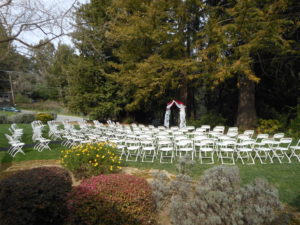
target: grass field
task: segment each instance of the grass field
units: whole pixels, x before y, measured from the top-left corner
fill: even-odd
[[[240,163],[236,163],[240,170],[241,179],[243,184],[247,184],[257,177],[264,177],[276,187],[278,188],[281,200],[284,202],[296,207],[300,210],[300,163],[294,159],[291,164],[286,163],[280,164],[277,162],[273,164],[266,164],[262,165],[258,163],[254,165],[243,165]],[[61,150],[65,148],[58,144],[50,144],[52,151],[46,150],[39,152],[32,148],[24,148],[26,155],[19,154],[14,158],[10,157],[5,151],[0,151],[0,164],[9,164],[16,162],[31,160],[38,160],[59,159]],[[176,162],[172,164],[160,164],[157,160],[153,163],[131,162],[126,162],[126,166],[134,167],[142,169],[155,169],[166,170],[172,173],[176,173]],[[195,180],[199,179],[205,170],[219,164],[211,165],[201,165],[197,160],[191,171],[191,175]],[[31,137],[32,134],[30,125],[27,124],[19,125],[19,127],[24,129],[23,141],[27,144],[33,144]],[[4,125],[0,125],[0,147],[9,147],[3,133],[7,133],[9,125]],[[47,129],[45,129],[45,136],[47,132]]]
[[[10,116],[18,114],[18,112],[14,112],[4,111],[0,110],[0,114],[1,114],[5,115]]]

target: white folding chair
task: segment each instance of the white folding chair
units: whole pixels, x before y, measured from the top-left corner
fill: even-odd
[[[176,148],[180,158],[184,155],[191,155],[192,161],[194,158],[194,153],[193,142],[192,140],[184,139],[186,140],[181,140],[176,143]]]
[[[244,159],[245,159],[251,162],[247,163],[248,164],[255,164],[254,158],[253,158],[252,154],[254,147],[255,140],[247,140],[240,143],[236,146],[236,150],[237,156],[236,160],[237,162],[239,158],[242,162],[242,164],[246,164],[244,163]]]
[[[300,139],[299,139],[296,145],[290,146],[291,152],[292,152],[290,156],[290,161],[292,157],[296,157],[300,163]]]
[[[172,163],[175,156],[174,152],[174,148],[173,143],[171,140],[167,139],[163,140],[158,140],[157,145],[158,153],[160,153],[160,163],[169,163],[169,162],[163,161],[166,158],[170,158],[170,162],[170,163]]]
[[[149,140],[145,140],[141,141],[141,150],[142,162],[154,162],[154,160],[156,156],[156,149],[153,141]],[[150,161],[146,161],[147,157],[151,157],[153,159]]]
[[[206,163],[207,164],[214,164],[214,162],[215,142],[211,139],[204,139],[200,141],[199,146],[199,155],[200,163],[203,164],[203,160],[206,159],[210,159],[210,162]]]
[[[22,149],[25,144],[17,140],[14,140],[13,137],[7,134],[5,134],[6,139],[7,138],[9,145],[10,143],[10,148],[8,149],[8,153],[13,157],[15,157],[18,152],[19,154],[19,152],[25,155],[24,151]]]
[[[254,134],[254,130],[246,130],[242,133],[246,135],[248,135],[251,139]]]
[[[137,161],[137,160],[140,155],[140,142],[138,140],[134,140],[128,139],[130,140],[126,140],[125,143],[127,151],[126,157],[126,161]],[[133,160],[130,159],[131,157],[135,157],[135,159]]]
[[[270,154],[271,154],[273,142],[273,140],[267,138],[269,136],[267,135],[263,135],[260,137],[266,137],[266,138],[261,140],[257,139],[258,141],[259,142],[255,142],[254,147],[254,151],[255,155],[254,156],[254,161],[257,157],[260,160],[261,164],[266,164],[267,159],[269,159],[271,163],[273,163],[272,159]]]
[[[221,163],[224,164],[231,165],[235,165],[235,161],[234,156],[236,145],[236,141],[232,140],[224,140],[220,146],[219,150],[218,159],[219,160],[221,160]]]
[[[273,162],[273,158],[277,158],[280,163],[282,163],[282,160],[287,157],[288,163],[291,163],[290,157],[287,154],[287,153],[292,142],[292,138],[281,138],[277,146],[273,146],[272,151],[272,153],[271,158]]]

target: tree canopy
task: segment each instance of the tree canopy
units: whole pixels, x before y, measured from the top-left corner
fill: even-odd
[[[72,111],[88,115],[92,118],[103,120],[112,119],[118,120],[127,119],[148,123],[155,121],[162,122],[166,102],[172,99],[182,100],[187,106],[187,118],[198,119],[205,115],[217,115],[226,119],[228,125],[236,125],[244,129],[256,127],[257,118],[278,118],[284,113],[288,115],[287,121],[295,116],[295,109],[298,103],[299,89],[299,47],[300,3],[295,0],[225,0],[219,1],[207,0],[92,0],[90,2],[77,7],[75,14],[75,31],[72,35],[75,49],[63,45],[51,50],[51,45],[45,45],[42,49],[33,51],[36,67],[42,69],[42,74],[48,74],[47,85],[55,90],[52,97],[64,102]]]

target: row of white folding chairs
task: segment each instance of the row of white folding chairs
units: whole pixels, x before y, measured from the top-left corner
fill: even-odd
[[[33,131],[32,140],[35,142],[34,149],[40,152],[44,150],[45,149],[51,150],[51,148],[49,146],[49,144],[51,140],[43,137],[43,130],[45,126],[45,125],[40,122],[42,121],[33,121],[31,124]]]
[[[10,146],[8,150],[8,154],[12,156],[13,157],[15,157],[18,152],[19,154],[19,152],[25,155],[24,151],[21,149],[23,148],[25,144],[18,139],[14,139],[16,138],[7,134],[4,134],[7,139],[9,144],[10,144]]]
[[[204,153],[206,156],[208,152],[212,152],[212,156],[208,157],[211,158],[213,164],[213,154],[216,153],[220,161],[221,159],[222,165],[224,163],[224,159],[232,159],[232,164],[234,164],[234,155],[236,155],[236,158],[241,160],[243,164],[245,158],[253,163],[255,158],[259,158],[259,159],[263,164],[262,158],[265,158],[265,160],[270,159],[270,162],[273,162],[273,158],[277,158],[280,163],[281,163],[282,158],[286,157],[290,163],[290,157],[296,157],[300,162],[299,154],[296,153],[296,150],[299,150],[299,146],[294,146],[292,152],[289,157],[287,154],[291,140],[290,138],[284,138],[280,141],[272,148],[270,148],[267,154],[265,148],[262,144],[264,142],[257,142],[253,139],[243,140],[242,142],[238,142],[234,139],[230,140],[228,139],[221,142],[216,142],[212,139],[204,139],[199,142],[192,141],[187,139],[177,140],[179,142],[174,142],[167,138],[158,142],[152,141],[152,147],[156,150],[154,155],[165,152],[170,152],[173,159],[178,154],[180,158],[183,153],[191,153],[192,158],[198,153],[200,161],[201,159],[206,157],[200,154]],[[138,149],[139,142],[136,138],[134,141],[137,147],[134,149]],[[266,139],[269,144],[271,140],[274,146],[274,139]],[[281,146],[281,144],[288,144],[288,146],[286,147]],[[214,147],[208,146],[209,143]],[[196,150],[198,146],[200,149]],[[162,148],[166,146],[166,149]],[[265,155],[261,155],[262,152]],[[252,155],[255,153],[255,156]]]

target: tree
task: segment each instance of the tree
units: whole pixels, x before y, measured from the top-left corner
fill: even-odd
[[[12,1],[14,0],[2,0],[0,3],[0,24],[5,28],[7,32],[7,36],[0,39],[0,43],[11,42],[15,41],[25,46],[30,47],[39,47],[41,43],[39,45],[35,45],[24,39],[22,35],[27,32],[37,32],[45,38],[47,38],[48,42],[53,40],[64,35],[68,34],[69,25],[68,25],[71,14],[77,1],[78,0],[74,0],[71,6],[65,9],[55,2],[50,3],[49,1],[45,2],[37,0],[28,0],[24,1],[20,0]]]
[[[127,97],[122,89],[112,78],[107,75],[111,73],[113,69],[108,62],[113,62],[116,60],[112,53],[112,46],[107,40],[105,34],[108,28],[107,23],[111,20],[106,10],[112,1],[98,0],[92,0],[91,2],[79,7],[76,13],[76,17],[75,32],[73,33],[74,43],[79,51],[79,56],[75,58],[69,66],[68,75],[69,90],[67,99],[68,105],[72,111],[85,114],[89,114],[91,118],[104,120],[111,119],[118,119],[122,111],[124,102]]]
[[[236,124],[242,129],[253,128],[256,124],[255,89],[255,84],[260,81],[260,74],[255,74],[254,67],[254,60],[253,56],[258,54],[263,49],[271,49],[277,55],[286,52],[291,52],[291,42],[283,38],[285,31],[284,27],[291,22],[287,19],[280,18],[280,13],[287,9],[288,4],[288,0],[278,1],[257,1],[244,0],[240,1],[227,1],[213,6],[210,11],[202,42],[207,43],[208,47],[198,54],[206,65],[205,69],[207,74],[211,74],[216,85],[228,78],[233,77],[237,77],[237,86],[239,89],[239,95]]]
[[[72,63],[75,57],[74,48],[73,50],[70,46],[63,44],[59,44],[54,54],[52,63],[50,67],[49,68],[49,75],[47,79],[48,87],[53,88],[55,91],[55,98],[60,101],[66,103],[66,97],[68,93],[69,84],[68,77],[69,71],[69,67]]]
[[[112,64],[116,71],[114,75],[115,79],[123,85],[132,93],[126,108],[129,112],[153,112],[158,108],[162,108],[166,102],[173,98],[179,98],[188,105],[188,116],[191,109],[191,92],[193,82],[199,73],[199,70],[193,48],[193,44],[197,39],[197,32],[202,29],[203,21],[201,21],[203,5],[202,1],[196,0],[191,0],[183,1],[179,0],[173,1],[139,1],[131,0],[121,1],[116,0],[110,7],[109,13],[113,19],[109,25],[109,31],[106,36],[115,46],[113,53],[119,60],[117,63]]]

